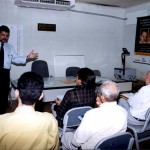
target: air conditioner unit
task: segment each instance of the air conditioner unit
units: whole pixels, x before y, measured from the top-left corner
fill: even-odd
[[[64,10],[68,10],[75,6],[75,0],[15,0],[15,5],[16,5],[20,7],[27,7],[36,8],[49,9]]]

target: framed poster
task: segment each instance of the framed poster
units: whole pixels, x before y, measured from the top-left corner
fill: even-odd
[[[144,16],[146,17],[141,17],[137,18],[136,36],[135,42],[135,46],[134,55],[135,55],[134,62],[139,63],[150,64],[150,16]]]

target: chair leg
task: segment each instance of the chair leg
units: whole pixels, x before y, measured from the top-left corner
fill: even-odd
[[[137,150],[141,149],[139,147],[138,137],[137,133],[134,132],[135,143],[136,145],[136,150]]]

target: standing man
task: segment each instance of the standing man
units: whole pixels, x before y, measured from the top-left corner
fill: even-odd
[[[38,58],[38,53],[34,53],[33,51],[30,52],[28,56],[21,56],[17,55],[17,54],[14,49],[13,46],[7,43],[10,35],[10,31],[8,27],[4,25],[0,26],[0,114],[4,114],[5,113],[7,109],[8,99],[9,90],[10,80],[10,73],[11,63],[18,64],[26,64],[26,62],[33,60],[37,58]]]

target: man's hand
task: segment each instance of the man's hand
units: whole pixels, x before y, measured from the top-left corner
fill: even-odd
[[[62,100],[56,99],[55,98],[55,103],[56,105],[60,105],[61,101]]]

